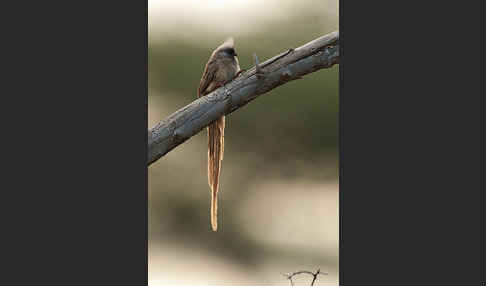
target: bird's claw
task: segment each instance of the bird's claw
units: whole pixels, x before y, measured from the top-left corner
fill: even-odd
[[[237,73],[234,78],[238,77],[240,74],[247,71],[246,69],[240,69]]]
[[[228,82],[231,82],[229,81],[222,81],[224,82],[219,82],[217,83],[215,88],[217,89],[218,88],[223,87],[225,93],[227,93],[227,90],[225,86]]]

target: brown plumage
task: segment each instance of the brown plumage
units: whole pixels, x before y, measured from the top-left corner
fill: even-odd
[[[198,91],[198,97],[204,96],[233,79],[238,73],[240,69],[234,48],[234,43],[233,38],[229,38],[215,50],[214,50],[205,67],[200,83]],[[211,224],[213,232],[217,230],[218,191],[219,185],[219,177],[224,150],[224,139],[225,117],[223,116],[212,122],[208,127],[208,181],[211,191]]]

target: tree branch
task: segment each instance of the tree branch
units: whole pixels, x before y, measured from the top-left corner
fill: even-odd
[[[148,166],[188,139],[199,132],[213,121],[222,116],[231,113],[257,97],[287,82],[300,78],[304,75],[314,72],[320,69],[332,67],[340,62],[339,47],[339,31],[331,33],[318,38],[298,48],[289,50],[262,63],[258,63],[258,57],[254,53],[254,58],[256,66],[241,74],[231,82],[207,95],[196,100],[174,113],[148,130]]]

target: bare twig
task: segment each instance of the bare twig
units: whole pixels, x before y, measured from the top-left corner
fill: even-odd
[[[327,275],[327,273],[321,273],[319,268],[315,273],[308,271],[303,270],[292,273],[284,274],[283,275],[287,277],[287,278],[290,282],[292,286],[294,286],[292,278],[296,275],[301,274],[308,274],[313,276],[313,279],[311,283],[311,286],[313,286],[316,280],[318,275]]]
[[[300,78],[304,75],[338,64],[340,60],[339,47],[339,32],[336,31],[316,39],[296,49],[290,49],[260,64],[255,53],[255,67],[241,74],[223,88],[219,88],[211,93],[194,101],[171,115],[148,130],[148,166],[177,146],[181,144],[218,118],[234,111],[261,95],[287,82]]]

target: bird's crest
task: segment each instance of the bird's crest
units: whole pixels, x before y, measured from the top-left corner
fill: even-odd
[[[229,37],[229,38],[225,40],[226,41],[222,43],[215,51],[216,52],[223,49],[228,48],[234,48],[234,39],[233,37]]]

